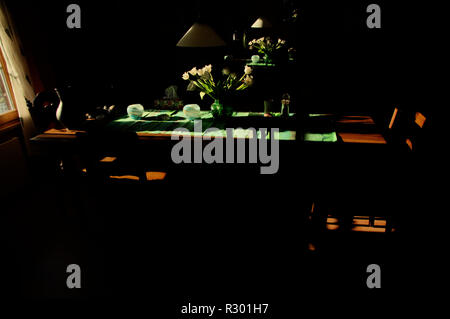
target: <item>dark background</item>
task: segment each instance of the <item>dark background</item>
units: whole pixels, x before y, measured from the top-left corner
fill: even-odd
[[[298,50],[297,64],[290,70],[289,85],[299,107],[306,110],[348,112],[388,112],[395,106],[419,110],[425,114],[433,109],[436,78],[430,75],[440,67],[435,60],[434,40],[437,36],[432,21],[439,7],[417,6],[407,1],[376,1],[382,8],[382,30],[369,30],[366,26],[366,8],[372,1],[136,1],[77,1],[82,11],[82,29],[69,30],[66,26],[66,8],[72,1],[36,1],[14,0],[8,2],[34,75],[32,79],[38,90],[73,85],[83,87],[85,99],[96,99],[101,91],[112,87],[116,95],[110,95],[112,104],[116,96],[124,103],[152,104],[155,98],[162,97],[167,86],[177,83],[184,94],[183,72],[197,66],[223,59],[223,55],[233,53],[248,58],[251,53],[233,52],[231,47],[209,51],[177,48],[176,43],[199,16],[208,23],[230,44],[233,31],[243,34],[258,16],[264,15],[277,26],[276,31]],[[229,295],[250,296],[249,292],[235,287],[255,281],[253,296],[269,294],[281,299],[290,294],[285,288],[302,289],[290,276],[298,265],[292,259],[275,265],[279,275],[260,281],[266,269],[273,269],[270,258],[284,253],[274,242],[293,242],[291,237],[299,233],[295,221],[281,214],[274,222],[273,213],[297,208],[283,201],[285,188],[292,192],[287,198],[294,200],[305,197],[298,189],[319,190],[308,184],[302,169],[297,176],[285,169],[278,180],[240,177],[242,190],[250,183],[255,187],[253,197],[243,203],[237,197],[229,200],[210,192],[211,185],[220,184],[207,171],[190,181],[182,176],[170,183],[142,188],[105,188],[100,193],[97,186],[40,180],[46,187],[36,187],[23,208],[29,225],[24,231],[27,235],[22,241],[34,248],[35,255],[25,255],[20,279],[29,290],[28,279],[36,277],[36,295],[67,293],[64,286],[65,274],[52,270],[67,266],[66,261],[81,260],[87,264],[88,293],[134,295],[147,290],[162,298],[167,294],[189,295],[194,287],[207,287],[200,292],[206,296],[217,287],[230,286]],[[379,259],[395,267],[388,276],[394,278],[422,256],[403,252],[387,240],[388,255],[377,241],[372,244],[380,250],[378,256],[361,242],[346,255],[333,254],[303,267],[311,267],[319,276],[308,278],[308,287],[317,289],[318,300],[325,300],[321,292],[330,287],[360,286],[365,274],[359,266]],[[186,214],[198,211],[197,205],[189,205],[189,193],[203,188],[212,204],[198,214]],[[289,153],[292,162],[299,158],[317,165],[331,158],[346,163],[348,158],[338,152],[308,158],[302,154]],[[280,22],[295,7],[300,9],[298,22],[287,27]],[[222,250],[215,246],[211,256],[203,253],[214,242],[208,238],[219,238]],[[273,193],[268,201],[251,201],[261,196],[260,187]],[[187,188],[182,198],[172,196],[173,189]],[[234,270],[243,268],[242,282],[232,276]],[[202,229],[202,224],[211,221],[224,226]],[[362,260],[352,263],[355,251],[364,253]],[[49,277],[62,292],[49,290]],[[404,290],[401,280],[385,281]],[[160,212],[169,202],[172,209],[168,215]],[[258,271],[250,266],[260,260],[264,261]],[[67,207],[52,199],[61,195]],[[159,263],[144,258],[157,255]],[[353,170],[358,157],[348,162]],[[351,275],[339,277],[341,268]],[[243,222],[241,212],[251,212]],[[209,213],[211,207],[218,210],[214,216]],[[30,260],[41,266],[28,267]],[[253,261],[247,265],[238,258]],[[377,174],[370,171],[370,181]],[[326,192],[335,190],[328,184]],[[403,261],[403,254],[412,258]],[[335,165],[344,173],[346,168]],[[107,231],[97,230],[102,225]],[[262,243],[254,238],[265,238]],[[39,209],[47,213],[40,216]],[[288,253],[293,259],[298,255]],[[314,176],[314,181],[323,181]]]
[[[183,95],[185,85],[180,78],[181,74],[192,67],[196,56],[199,62],[220,61],[225,54],[236,53],[229,47],[214,51],[177,48],[176,43],[198,18],[208,23],[231,45],[233,32],[237,31],[239,40],[258,16],[265,16],[274,24],[276,32],[298,50],[297,68],[290,76],[291,93],[298,97],[298,103],[304,108],[316,110],[321,109],[367,111],[391,110],[394,105],[409,108],[419,108],[426,113],[424,86],[428,77],[432,39],[434,33],[430,24],[430,7],[418,6],[406,1],[375,1],[381,8],[382,29],[368,29],[366,25],[366,7],[374,1],[302,1],[298,0],[266,1],[139,1],[135,0],[93,1],[78,1],[82,12],[82,28],[70,30],[66,27],[66,8],[72,1],[16,1],[8,1],[24,43],[24,50],[43,83],[42,89],[72,85],[81,85],[95,90],[112,87],[119,92],[125,103],[149,103],[164,95],[164,88],[176,83]],[[283,22],[294,8],[299,8],[299,17],[296,23],[289,25]],[[242,57],[249,58],[252,53],[240,51]]]

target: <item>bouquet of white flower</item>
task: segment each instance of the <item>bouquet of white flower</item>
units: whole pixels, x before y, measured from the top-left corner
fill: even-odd
[[[225,110],[223,106],[223,100],[233,92],[244,90],[253,84],[252,68],[248,66],[245,66],[243,75],[239,77],[236,73],[232,73],[228,68],[223,69],[216,82],[213,76],[211,65],[206,65],[201,69],[193,68],[189,71],[185,72],[182,76],[183,79],[190,82],[188,86],[188,91],[199,90],[201,99],[206,95],[210,96],[214,100],[214,104],[212,106],[213,115],[216,116],[229,115],[229,110]]]
[[[250,51],[251,50],[256,49],[259,53],[263,54],[265,59],[266,63],[270,61],[275,52],[285,47],[287,41],[280,39],[279,38],[277,42],[271,41],[273,40],[269,37],[263,37],[258,39],[254,39],[248,43]]]
[[[238,77],[236,73],[232,73],[226,68],[222,70],[222,78],[215,82],[212,72],[212,65],[207,65],[201,69],[193,68],[189,71],[184,73],[181,77],[185,80],[189,80],[188,90],[192,91],[196,89],[200,90],[200,95],[202,99],[206,95],[210,96],[213,100],[221,99],[229,92],[234,90],[238,91],[243,90],[252,85],[253,81],[252,70],[250,66],[245,66],[244,73],[241,77]]]

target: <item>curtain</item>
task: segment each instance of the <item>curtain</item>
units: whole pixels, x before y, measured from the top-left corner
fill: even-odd
[[[27,106],[26,99],[33,101],[35,93],[31,83],[31,79],[26,58],[23,53],[22,47],[9,13],[4,1],[0,0],[0,44],[3,55],[6,62],[7,71],[9,74],[11,81],[12,89],[14,94],[15,104],[20,117],[21,117],[25,139],[27,141],[34,135],[35,128]]]

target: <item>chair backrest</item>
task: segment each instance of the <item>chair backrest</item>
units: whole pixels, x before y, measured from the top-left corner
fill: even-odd
[[[405,142],[410,150],[415,152],[419,149],[424,146],[426,137],[425,130],[426,132],[428,122],[427,117],[422,114],[424,113],[419,112],[415,112],[414,119],[411,124],[408,130],[407,134],[405,138]]]
[[[415,115],[415,123],[421,128],[423,128],[425,124],[427,118],[421,113],[420,112],[416,112]]]
[[[385,132],[386,138],[390,144],[399,144],[403,141],[407,131],[408,121],[409,116],[408,112],[398,107],[395,107],[389,120],[386,128],[385,126]]]
[[[388,138],[390,142],[402,146],[402,147],[406,145],[410,151],[416,151],[424,141],[424,133],[427,129],[429,122],[428,118],[422,112],[416,111],[415,112],[403,110],[397,107],[395,107],[389,121],[387,132]]]
[[[389,126],[388,124],[388,129],[393,129],[394,125],[395,123],[396,125],[396,122],[398,114],[399,109],[396,107],[395,107],[391,118],[390,121]]]

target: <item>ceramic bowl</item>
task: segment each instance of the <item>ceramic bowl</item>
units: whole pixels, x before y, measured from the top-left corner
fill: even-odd
[[[144,112],[144,107],[140,104],[134,104],[127,107],[127,112],[130,117],[135,120],[139,120],[142,116]]]
[[[199,118],[201,117],[200,112],[200,106],[196,104],[187,104],[189,105],[185,105],[183,109],[183,112],[186,118],[190,120],[194,120]]]
[[[260,56],[258,55],[254,55],[251,57],[251,61],[254,63],[258,63],[260,60]]]

